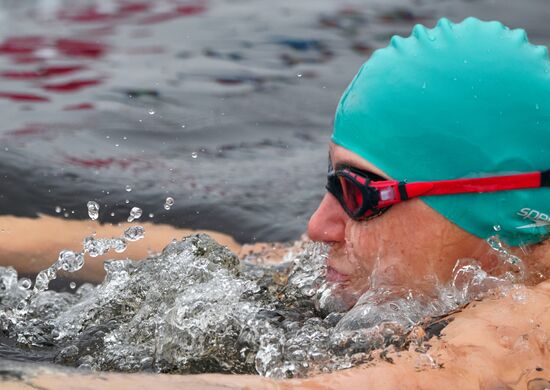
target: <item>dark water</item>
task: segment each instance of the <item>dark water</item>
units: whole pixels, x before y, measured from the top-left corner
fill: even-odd
[[[338,98],[362,62],[394,33],[407,34],[418,21],[432,26],[437,18],[445,15],[456,22],[469,15],[487,19],[499,19],[511,27],[525,27],[533,43],[548,44],[550,36],[550,8],[544,0],[412,1],[268,0],[152,1],[0,0],[0,213],[31,217],[39,213],[56,215],[56,205],[67,218],[87,218],[86,201],[94,199],[102,205],[100,221],[125,220],[131,206],[143,207],[145,219],[186,227],[216,229],[233,235],[240,241],[293,239],[305,231],[307,220],[323,193],[326,147]],[[175,198],[175,206],[168,212],[162,206],[167,195]]]

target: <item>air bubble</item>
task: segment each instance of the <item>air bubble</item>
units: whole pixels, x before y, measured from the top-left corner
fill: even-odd
[[[99,215],[99,209],[100,207],[98,203],[94,201],[89,201],[87,204],[88,214],[91,220],[97,220]]]
[[[155,113],[156,112],[152,109],[151,109],[148,111],[149,115],[154,115]]]
[[[198,157],[198,153],[196,152],[192,152],[191,155],[192,158],[195,159]]]
[[[61,213],[62,209],[60,206],[56,206],[55,208],[55,212],[58,214]]]
[[[130,185],[126,185],[125,190],[127,192],[131,192],[132,190],[131,186]]]
[[[76,283],[74,282],[70,282],[69,285],[70,288],[74,290],[76,287]]]

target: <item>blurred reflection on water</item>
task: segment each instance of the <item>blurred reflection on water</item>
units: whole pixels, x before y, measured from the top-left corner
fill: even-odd
[[[431,26],[442,15],[457,21],[470,15],[486,19],[499,19],[512,27],[525,27],[533,43],[547,44],[550,32],[546,18],[550,15],[543,0],[517,1],[479,1],[333,0],[221,0],[199,1],[161,0],[156,1],[120,0],[83,1],[39,0],[25,2],[0,0],[0,173],[0,213],[26,216],[44,213],[75,218],[87,218],[86,201],[95,200],[101,204],[100,221],[123,221],[133,205],[143,208],[145,217],[179,226],[215,229],[230,233],[241,241],[294,239],[304,231],[308,217],[323,193],[326,146],[338,97],[357,70],[374,49],[386,44],[393,33],[408,34],[413,24],[420,22]],[[176,199],[170,210],[163,209],[168,195]]]

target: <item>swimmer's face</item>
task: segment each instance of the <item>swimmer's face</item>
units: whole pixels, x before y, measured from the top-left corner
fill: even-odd
[[[466,232],[443,217],[419,199],[413,199],[393,206],[386,212],[377,217],[367,221],[355,221],[350,218],[333,195],[326,193],[318,208],[309,220],[308,235],[313,240],[330,244],[331,249],[327,265],[327,281],[335,283],[347,306],[352,306],[362,293],[373,287],[402,287],[416,289],[429,293],[438,282],[444,283],[449,280],[456,261],[461,258],[476,258],[480,260],[488,254],[487,246],[484,241]],[[387,178],[389,176],[369,162],[343,147],[331,143],[329,149],[331,161],[334,167],[342,164],[365,170]],[[404,178],[390,178],[399,180]]]

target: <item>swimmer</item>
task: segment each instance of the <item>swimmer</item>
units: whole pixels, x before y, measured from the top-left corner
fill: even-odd
[[[461,313],[460,320],[444,329],[442,341],[434,341],[432,352],[434,369],[418,372],[414,354],[404,353],[391,365],[380,363],[375,367],[352,370],[353,374],[336,374],[338,386],[346,387],[375,385],[379,388],[501,388],[534,386],[550,379],[548,350],[550,337],[549,296],[549,282],[539,283],[550,276],[550,128],[550,64],[546,47],[530,45],[523,30],[511,30],[499,23],[469,18],[456,25],[442,18],[432,30],[418,24],[409,38],[393,37],[389,46],[375,52],[363,66],[344,93],[337,108],[329,154],[327,192],[308,224],[309,238],[331,245],[326,280],[337,285],[343,302],[350,308],[366,290],[377,288],[404,288],[429,294],[441,283],[448,283],[458,259],[475,259],[488,273],[495,267],[497,254],[486,241],[496,235],[525,265],[526,285],[540,284],[532,290],[523,287],[532,299],[526,305],[507,297],[500,302],[487,301]],[[319,377],[300,382],[304,386],[323,383]]]
[[[475,259],[489,273],[497,262],[497,254],[485,241],[496,234],[525,264],[529,282],[541,281],[533,275],[547,274],[550,263],[550,244],[546,240],[550,233],[550,106],[550,67],[546,47],[530,45],[523,30],[510,30],[499,23],[469,18],[458,25],[442,18],[433,30],[417,25],[409,38],[393,37],[389,46],[376,52],[363,66],[342,97],[336,112],[333,135],[329,148],[329,169],[326,195],[309,221],[308,232],[310,239],[331,244],[327,279],[340,285],[343,299],[349,308],[367,289],[403,287],[428,293],[439,283],[448,283],[457,259]]]

